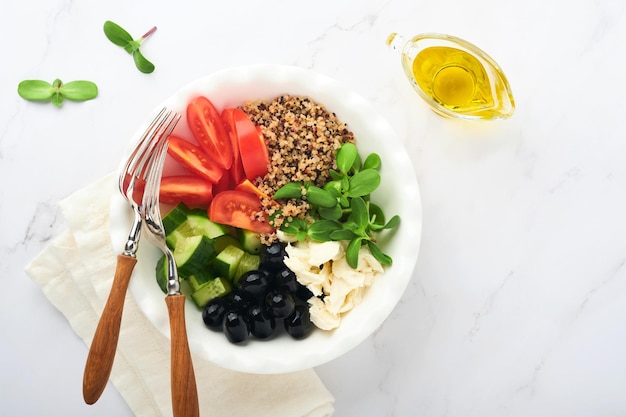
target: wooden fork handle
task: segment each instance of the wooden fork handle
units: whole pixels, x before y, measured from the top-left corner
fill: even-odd
[[[185,295],[168,295],[165,300],[167,305],[170,323],[171,345],[171,389],[173,417],[199,417],[199,406],[195,375],[188,343],[185,321]]]
[[[83,376],[83,396],[86,404],[94,404],[100,397],[109,379],[117,347],[124,303],[125,298],[131,275],[137,261],[135,257],[124,255],[118,255],[116,269],[111,289],[95,332],[88,355]]]

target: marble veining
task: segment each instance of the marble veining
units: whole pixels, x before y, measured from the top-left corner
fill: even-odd
[[[66,196],[116,169],[138,124],[158,103],[187,82],[224,67],[264,62],[302,66],[334,77],[372,102],[398,133],[414,165],[420,186],[424,218],[418,263],[403,298],[383,326],[351,352],[315,370],[335,397],[336,416],[391,417],[626,417],[626,239],[626,146],[623,110],[626,25],[626,3],[612,0],[548,1],[451,1],[365,0],[359,3],[324,0],[304,5],[275,0],[210,3],[193,0],[90,3],[84,0],[33,1],[0,3],[3,69],[0,85],[0,268],[6,281],[0,300],[1,311],[0,380],[3,391],[0,416],[35,415],[132,416],[118,392],[108,389],[96,408],[83,405],[80,390],[86,347],[23,271],[24,266],[66,228],[57,203]],[[509,78],[517,104],[516,114],[507,121],[474,123],[442,119],[430,111],[411,88],[402,71],[399,56],[384,45],[387,35],[395,30],[408,36],[429,31],[453,34],[477,44],[495,58]],[[64,103],[62,108],[22,100],[15,90],[22,79],[89,79],[99,84],[99,97],[88,103]],[[154,24],[159,28],[143,47],[157,69],[149,77],[136,71],[130,57],[106,40],[101,29],[105,20],[117,21],[138,37]]]

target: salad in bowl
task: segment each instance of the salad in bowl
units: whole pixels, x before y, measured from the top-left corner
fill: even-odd
[[[421,207],[419,189],[410,159],[391,127],[367,101],[327,76],[292,66],[257,65],[226,69],[190,83],[161,104],[184,115],[169,139],[168,156],[161,184],[161,200],[168,245],[173,250],[187,301],[186,323],[190,349],[196,355],[232,370],[255,373],[283,373],[313,367],[337,358],[359,344],[383,323],[400,299],[410,279],[418,256],[421,231]],[[147,245],[141,245],[130,291],[152,324],[168,336],[168,317],[163,301],[166,272],[161,252]],[[131,218],[121,196],[114,197],[111,207],[111,231],[114,240],[122,240]]]

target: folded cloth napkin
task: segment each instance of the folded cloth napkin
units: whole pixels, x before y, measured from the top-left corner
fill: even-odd
[[[49,300],[62,312],[76,333],[89,345],[110,289],[116,265],[116,255],[109,240],[109,207],[115,176],[111,174],[75,193],[59,203],[69,229],[54,239],[53,243],[26,266],[26,272],[40,287]],[[333,397],[312,369],[281,375],[260,375],[240,373],[224,369],[194,355],[193,360],[199,395],[201,416],[232,417],[244,416],[269,417],[326,417],[333,415]],[[170,341],[149,322],[129,293],[126,298],[119,343],[110,379],[137,416],[171,416],[170,378],[169,369],[170,353]]]

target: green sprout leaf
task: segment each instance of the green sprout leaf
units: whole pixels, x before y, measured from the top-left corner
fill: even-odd
[[[341,181],[341,180],[344,176],[339,172],[331,169],[329,172],[331,179],[337,181]]]
[[[74,81],[61,85],[60,91],[64,97],[70,100],[77,101],[84,101],[92,99],[96,97],[98,93],[97,86],[92,82],[88,81],[78,80],[79,81]]]
[[[23,98],[27,100],[36,101],[43,101],[50,100],[54,94],[55,90],[52,84],[42,80],[25,80],[20,82],[18,86],[18,94]]]
[[[346,262],[353,268],[357,268],[358,264],[359,253],[363,238],[356,238],[351,240],[346,250]]]
[[[331,208],[337,205],[337,198],[330,192],[316,186],[311,185],[306,188],[306,200],[311,204],[318,207],[327,208]]]
[[[337,167],[341,173],[345,175],[349,173],[354,164],[357,160],[358,156],[358,151],[355,145],[351,143],[347,143],[342,145],[340,149],[337,151],[336,158]]]
[[[348,229],[346,224],[343,225],[344,228],[340,230],[334,231],[330,234],[331,240],[337,241],[344,240],[351,240],[357,238],[357,236],[352,230]]]
[[[303,185],[298,182],[291,182],[286,184],[277,190],[274,194],[273,199],[283,199],[302,198],[302,193]]]
[[[342,210],[340,205],[335,205],[335,206],[328,208],[322,207],[318,208],[318,213],[322,219],[331,220],[340,220],[343,214]]]
[[[56,79],[51,83],[41,80],[25,80],[19,83],[18,88],[18,93],[22,98],[32,101],[50,101],[55,106],[60,107],[66,99],[74,101],[85,101],[93,99],[98,95],[98,88],[94,82],[81,80],[64,84],[60,79]]]
[[[368,210],[366,204],[362,198],[358,198],[358,197],[351,200],[351,213],[348,220],[354,223],[354,228],[363,234],[367,228],[369,224],[369,219]]]
[[[307,235],[307,223],[302,219],[296,218],[289,222],[284,223],[281,227],[281,229],[284,233],[296,236],[299,241],[301,241],[305,239]]]
[[[111,21],[106,21],[104,24],[103,29],[106,37],[114,44],[125,48],[129,43],[133,41],[132,36],[124,29],[122,27]]]
[[[379,155],[374,153],[368,155],[366,159],[363,163],[363,169],[379,169],[381,165],[381,160]]]
[[[138,49],[133,52],[133,57],[136,67],[143,73],[149,74],[153,72],[155,68],[154,64],[147,60],[141,53],[139,49]]]
[[[331,234],[336,231],[341,230],[342,226],[340,222],[328,220],[318,220],[310,225],[308,228],[308,235],[312,240],[320,242],[324,242],[332,240],[331,238]]]
[[[362,197],[370,194],[379,186],[381,181],[380,175],[375,169],[364,169],[364,170],[357,172],[354,176],[349,179],[349,183],[348,196],[353,197]]]
[[[381,263],[383,265],[391,265],[392,263],[392,258],[382,252],[374,242],[368,240],[367,244],[370,251],[377,261]]]
[[[134,57],[133,59],[137,69],[143,73],[152,73],[156,67],[140,52],[140,47],[144,40],[148,38],[156,29],[156,27],[154,27],[145,34],[139,38],[135,39],[124,29],[117,24],[111,21],[105,21],[103,28],[106,37],[114,44],[121,47]]]
[[[370,227],[374,228],[378,226],[381,230],[385,223],[385,216],[383,211],[381,207],[373,203],[369,203],[369,207]]]
[[[394,215],[384,226],[383,229],[392,229],[396,227],[400,224],[400,218],[398,215]]]

